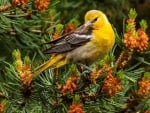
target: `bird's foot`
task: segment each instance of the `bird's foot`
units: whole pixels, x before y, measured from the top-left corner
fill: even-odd
[[[83,67],[83,68],[86,72],[89,71],[87,72],[92,72],[92,68],[89,67],[81,63],[77,63],[77,66],[80,66],[80,69],[78,70],[82,70],[81,67]]]
[[[88,66],[81,63],[77,63],[77,66],[78,70],[81,74],[82,75],[86,77],[87,79],[92,71],[92,68],[88,67]]]

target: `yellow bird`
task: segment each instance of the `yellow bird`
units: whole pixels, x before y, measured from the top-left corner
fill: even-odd
[[[112,48],[115,42],[115,37],[114,32],[111,25],[106,16],[102,11],[96,10],[89,10],[85,15],[85,23],[74,31],[70,33],[64,35],[57,39],[50,42],[49,41],[50,46],[51,47],[44,52],[48,54],[53,54],[53,57],[52,57],[47,61],[35,69],[34,74],[35,76],[39,74],[45,70],[49,68],[58,68],[66,64],[71,63],[76,63],[89,64],[93,62],[98,59],[102,59]]]

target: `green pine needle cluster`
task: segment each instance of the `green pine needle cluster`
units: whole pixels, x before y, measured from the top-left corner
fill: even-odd
[[[61,1],[57,0],[50,0],[50,4],[44,12],[40,12],[34,7],[35,0],[31,0],[24,6],[17,6],[13,5],[14,0],[0,0],[0,52],[1,50],[0,59],[0,113],[67,113],[73,103],[83,105],[83,111],[86,113],[146,113],[150,112],[150,86],[148,86],[148,95],[145,97],[139,96],[137,92],[140,88],[139,82],[143,80],[150,80],[150,44],[149,42],[147,50],[139,53],[138,52],[128,51],[125,55],[125,59],[118,61],[122,52],[127,52],[123,42],[123,37],[125,32],[127,15],[131,6],[135,6],[129,1],[123,0],[101,1],[97,0],[93,1],[89,0],[78,1],[65,0]],[[41,52],[48,47],[45,43],[51,41],[56,30],[59,35],[63,34],[69,23],[74,24],[76,27],[83,23],[84,13],[90,9],[100,9],[106,13],[114,27],[116,38],[116,43],[112,51],[103,59],[94,63],[94,64],[89,67],[93,70],[96,70],[98,77],[95,76],[94,83],[91,79],[91,72],[86,70],[79,74],[75,64],[70,64],[58,69],[50,69],[45,71],[35,78],[28,78],[32,82],[26,85],[24,81],[24,75],[30,75],[36,66],[49,59],[50,55],[45,55]],[[103,87],[110,70],[104,70],[105,65],[111,66],[111,74],[114,78],[111,83],[113,87],[108,91],[115,89],[113,83],[114,81],[120,85],[121,89],[111,96],[103,92]],[[147,25],[144,19],[141,22],[143,29],[146,29],[149,37],[149,20]],[[126,61],[126,65],[120,68],[118,65]],[[78,79],[71,81],[71,77],[75,77]],[[130,13],[137,11],[132,9]],[[70,89],[67,84],[72,85]],[[21,62],[16,62],[18,58]],[[63,89],[67,86],[67,91]],[[139,18],[145,19],[145,17],[141,17]],[[131,60],[127,58],[131,56]],[[139,14],[136,21],[138,21]],[[72,87],[73,92],[70,90]]]

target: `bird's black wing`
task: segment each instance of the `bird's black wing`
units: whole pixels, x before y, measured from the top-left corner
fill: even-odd
[[[61,53],[70,51],[84,44],[89,41],[92,36],[92,31],[89,26],[87,26],[83,25],[73,32],[66,34],[57,39],[50,42],[47,44],[50,44],[51,47],[45,50],[44,49],[44,53],[48,53],[46,54],[53,53]]]

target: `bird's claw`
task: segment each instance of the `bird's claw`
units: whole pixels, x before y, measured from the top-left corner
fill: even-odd
[[[92,68],[89,67],[81,63],[77,63],[78,67],[79,66],[85,67],[83,68],[90,72],[92,72]]]

